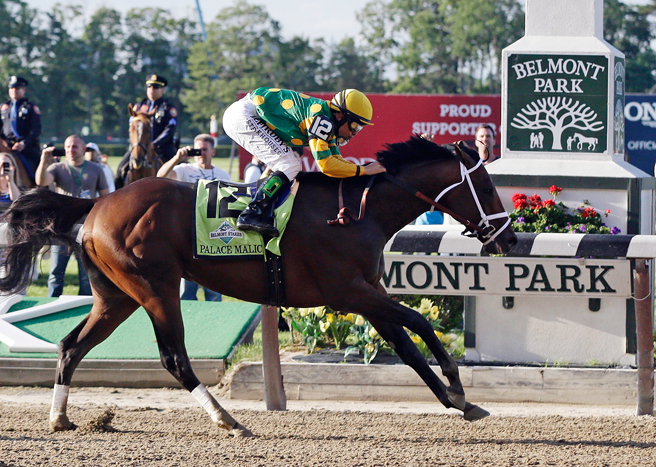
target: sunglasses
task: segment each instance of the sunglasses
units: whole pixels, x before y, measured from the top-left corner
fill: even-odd
[[[151,87],[155,89],[159,89],[163,87],[163,86],[155,84],[149,84],[148,83],[147,88],[150,88]]]

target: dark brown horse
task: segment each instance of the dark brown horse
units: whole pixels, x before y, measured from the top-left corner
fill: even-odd
[[[128,108],[131,118],[129,130],[130,144],[130,156],[124,184],[126,185],[143,178],[156,176],[158,170],[162,164],[160,159],[152,142],[152,127],[151,120],[157,109],[157,108],[147,113],[135,111],[130,103]]]
[[[192,255],[194,186],[160,178],[147,178],[101,198],[91,200],[65,197],[43,189],[32,190],[16,201],[6,215],[10,245],[6,251],[6,277],[0,279],[0,290],[7,292],[21,290],[30,280],[32,259],[46,243],[56,240],[80,248],[70,230],[88,212],[81,234],[82,255],[93,288],[94,304],[90,313],[59,345],[59,359],[50,421],[52,430],[66,430],[74,427],[66,415],[66,405],[73,372],[83,357],[125,321],[141,304],[153,323],[163,366],[198,399],[217,425],[237,435],[250,435],[249,431],[225,412],[194,375],[185,348],[178,287],[182,277],[232,297],[255,303],[267,303],[266,265],[260,260],[228,259],[194,259]],[[393,144],[377,155],[389,173],[378,177],[369,192],[364,219],[341,227],[326,223],[337,214],[339,181],[320,174],[307,174],[301,181],[292,215],[281,241],[287,304],[294,307],[329,306],[337,311],[358,313],[367,318],[407,365],[415,370],[444,405],[462,410],[467,420],[476,420],[489,414],[466,401],[457,366],[434,333],[430,323],[417,312],[389,299],[380,283],[384,268],[383,248],[391,236],[430,207],[420,196],[438,198],[441,206],[467,222],[489,252],[506,252],[517,240],[494,187],[476,152],[468,148],[451,150],[415,137],[407,142]],[[449,383],[448,387],[436,376],[406,332],[404,326],[420,336],[437,359]],[[343,192],[346,205],[356,206],[370,177],[344,179]]]

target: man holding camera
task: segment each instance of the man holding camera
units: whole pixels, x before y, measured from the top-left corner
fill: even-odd
[[[28,80],[18,76],[11,76],[8,81],[8,92],[10,99],[0,106],[0,118],[2,122],[2,129],[0,136],[14,155],[20,158],[28,173],[30,180],[34,183],[35,172],[38,165],[40,152],[39,139],[41,132],[40,110],[36,105],[30,102],[25,96]]]
[[[198,180],[230,180],[229,174],[223,170],[211,164],[211,160],[215,153],[214,140],[212,136],[208,134],[199,134],[194,139],[194,147],[187,146],[178,150],[177,153],[158,170],[157,176],[190,183],[194,183]],[[194,158],[194,164],[184,164],[192,155]]]
[[[71,135],[64,141],[64,155],[59,155],[62,150],[51,146],[43,149],[40,162],[36,172],[36,183],[40,186],[46,186],[55,185],[59,193],[70,196],[84,198],[95,198],[109,193],[107,182],[102,168],[97,164],[85,160],[84,155],[86,147],[84,139],[77,135]],[[65,271],[72,252],[68,247],[60,245],[52,245],[50,250],[51,256],[51,268],[48,280],[48,297],[58,297],[63,293]],[[80,258],[76,256],[78,265],[79,295],[91,295],[91,289],[86,271]],[[65,157],[65,161],[57,161],[57,157]]]
[[[194,147],[187,146],[179,149],[175,155],[158,170],[157,176],[190,183],[194,183],[199,180],[230,180],[229,174],[223,170],[210,164],[215,152],[214,139],[210,134],[199,134],[194,139]],[[181,300],[197,300],[198,284],[183,278],[181,290]],[[205,301],[221,301],[222,297],[220,293],[204,287]],[[190,157],[194,157],[194,164],[186,163]]]

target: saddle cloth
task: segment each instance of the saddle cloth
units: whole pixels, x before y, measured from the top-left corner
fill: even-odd
[[[274,210],[277,228],[281,235],[265,242],[261,234],[250,231],[242,231],[236,228],[236,219],[251,200],[255,192],[255,183],[246,184],[215,180],[199,180],[196,184],[196,194],[194,216],[194,258],[214,258],[237,257],[260,258],[265,261],[267,251],[280,256],[280,241],[290,217],[295,195],[298,189],[297,181],[285,192],[281,192],[277,198]]]

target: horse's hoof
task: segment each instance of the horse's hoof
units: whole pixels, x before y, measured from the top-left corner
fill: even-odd
[[[77,425],[71,422],[65,414],[64,416],[49,421],[49,425],[52,432],[65,431],[71,431],[77,429]]]
[[[254,436],[252,432],[241,424],[237,423],[232,429],[229,433],[232,436],[236,438],[246,437],[250,437]]]
[[[484,409],[476,405],[470,404],[468,403],[464,412],[463,418],[468,421],[473,422],[484,418],[490,415],[490,413]]]
[[[460,410],[465,411],[466,405],[465,395],[463,394],[458,394],[449,390],[447,390],[447,395],[449,400],[454,406],[456,408]]]

